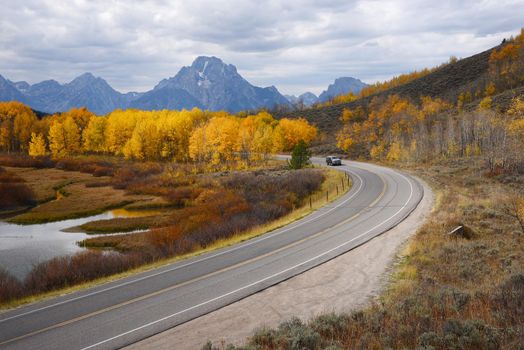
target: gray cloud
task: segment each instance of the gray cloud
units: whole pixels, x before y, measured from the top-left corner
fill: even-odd
[[[431,1],[427,0],[357,1],[274,0],[270,1],[198,1],[80,0],[74,1],[21,0],[3,5],[0,15],[0,73],[12,80],[26,80],[32,83],[53,77],[63,83],[88,70],[104,78],[117,89],[124,91],[149,89],[161,79],[176,74],[181,66],[190,64],[197,55],[215,55],[237,66],[240,73],[253,83],[262,86],[275,85],[284,93],[299,93],[309,90],[318,93],[338,76],[354,76],[370,82],[441,63],[452,55],[464,57],[494,46],[504,37],[517,33],[523,24],[521,16],[524,1]]]

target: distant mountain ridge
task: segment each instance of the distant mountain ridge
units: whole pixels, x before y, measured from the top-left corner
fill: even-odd
[[[65,84],[61,84],[54,80],[47,80],[31,85],[23,81],[14,83],[0,76],[0,101],[5,101],[16,100],[27,104],[32,108],[36,110],[48,113],[60,112],[68,110],[74,107],[86,107],[96,114],[105,114],[113,110],[120,108],[127,108],[131,98],[128,96],[137,96],[133,93],[123,94],[113,89],[106,81],[101,78],[94,77],[91,73],[86,73]],[[12,89],[16,89],[17,95],[11,93]],[[8,85],[10,89],[3,89]]]
[[[94,76],[90,73],[86,73],[65,84],[61,84],[53,80],[48,80],[32,85],[25,82],[11,82],[0,75],[0,101],[16,100],[27,104],[34,109],[49,113],[65,111],[75,107],[85,107],[97,114],[101,115],[106,114],[116,109],[136,108],[148,110],[157,109],[190,109],[194,107],[216,111],[223,110],[235,113],[244,110],[253,110],[261,108],[272,108],[278,105],[290,106],[289,102],[274,86],[263,88],[252,85],[239,74],[235,66],[226,64],[220,58],[201,56],[196,58],[192,65],[181,69],[174,77],[162,80],[151,90],[143,93],[131,92],[123,94],[112,88],[104,79]]]
[[[343,95],[347,94],[351,92],[357,96],[363,88],[367,86],[367,84],[358,79],[351,77],[342,77],[336,79],[333,84],[329,85],[327,90],[324,91],[319,95],[318,100],[319,102],[323,103],[328,101],[339,95]]]
[[[318,97],[314,94],[310,92],[306,92],[298,96],[291,95],[287,95],[285,96],[288,100],[289,102],[295,106],[299,106],[302,105],[305,107],[309,107],[318,102]]]
[[[173,91],[177,93],[181,90],[186,92],[197,100],[201,105],[210,110],[225,110],[233,112],[258,109],[263,107],[272,108],[278,105],[289,105],[287,99],[279,93],[274,86],[263,88],[253,86],[240,75],[234,65],[226,64],[218,58],[212,57],[200,56],[189,66],[183,67],[174,77],[162,80],[153,90],[158,94],[166,95]]]
[[[340,77],[335,80],[334,83],[329,85],[327,89],[322,92],[318,97],[314,94],[310,92],[307,92],[298,96],[290,95],[286,95],[286,97],[291,104],[298,107],[309,107],[316,103],[323,103],[328,101],[339,95],[345,95],[351,92],[358,95],[362,89],[368,85],[359,79],[351,77]]]

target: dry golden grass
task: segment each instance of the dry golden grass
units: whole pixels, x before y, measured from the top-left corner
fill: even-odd
[[[55,199],[58,190],[69,184],[91,181],[93,180],[93,176],[89,174],[73,171],[65,171],[51,168],[43,169],[28,168],[4,167],[7,170],[14,173],[24,179],[34,192],[36,196],[36,200],[40,203]],[[107,177],[98,177],[97,181],[107,180]]]
[[[10,219],[11,222],[26,224],[40,223],[80,217],[98,214],[112,208],[122,207],[128,204],[133,204],[145,206],[156,204],[160,205],[166,202],[161,198],[148,195],[128,195],[125,191],[107,186],[99,187],[90,187],[85,185],[94,182],[102,182],[110,179],[106,177],[95,177],[91,175],[74,171],[66,171],[54,169],[8,168],[24,179],[37,196],[37,200],[42,203],[29,211]]]
[[[147,215],[135,216],[117,217],[112,219],[91,221],[82,225],[64,230],[66,232],[83,232],[89,234],[103,234],[120,233],[141,230],[146,230],[151,228],[164,226],[167,219],[166,215],[159,215],[158,210],[155,214]],[[113,213],[118,210],[112,210]]]
[[[281,218],[260,226],[255,227],[247,231],[239,233],[226,239],[221,239],[213,242],[210,246],[206,247],[205,251],[213,250],[232,245],[255,237],[279,228],[297,220],[307,215],[339,197],[348,191],[348,180],[341,172],[330,169],[324,169],[326,177],[319,190],[311,196],[311,207],[308,201],[301,207],[294,210]],[[87,239],[81,242],[82,246],[93,248],[104,248],[111,247],[126,251],[140,249],[150,244],[144,238],[142,233],[128,235],[106,236]],[[128,230],[125,222],[117,219],[112,219],[111,221],[92,223],[88,223],[80,227],[86,231],[99,232],[105,229],[116,232],[119,227],[124,229],[120,232]],[[158,217],[142,218],[136,219],[134,224],[136,228],[147,227],[163,226],[163,220],[165,220],[165,216],[156,216]],[[349,187],[352,183],[349,179]],[[329,195],[326,199],[326,191]],[[344,182],[344,189],[341,183]]]

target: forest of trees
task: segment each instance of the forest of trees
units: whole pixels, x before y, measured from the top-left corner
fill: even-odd
[[[390,95],[384,102],[374,101],[369,105],[367,111],[361,108],[354,111],[345,109],[341,119],[346,123],[337,137],[339,147],[357,156],[368,157],[375,160],[424,162],[434,159],[462,156],[481,156],[486,159],[491,172],[498,168],[509,169],[524,164],[524,156],[521,152],[524,148],[524,100],[515,97],[510,108],[504,115],[491,110],[488,103],[481,103],[476,111],[466,112],[453,116],[446,112],[454,107],[441,99],[422,98],[418,105],[396,95]]]
[[[303,119],[286,119],[276,120],[266,112],[240,117],[223,112],[211,112],[198,109],[177,111],[163,111],[117,110],[106,116],[97,116],[84,108],[76,109],[38,119],[30,108],[19,102],[2,102],[0,106],[0,150],[6,152],[23,152],[35,157],[49,154],[55,158],[81,154],[108,154],[141,160],[207,161],[216,164],[225,161],[239,160],[244,161],[257,161],[279,151],[290,151],[301,139],[308,145],[316,136],[318,130]]]
[[[524,160],[524,98],[514,97],[509,108],[503,113],[492,106],[492,98],[496,93],[520,86],[524,81],[524,30],[516,37],[510,39],[502,48],[492,50],[489,61],[489,80],[483,82],[474,92],[464,91],[459,94],[455,103],[437,98],[425,97],[415,100],[392,94],[384,98],[376,95],[367,106],[344,110],[341,117],[344,126],[337,136],[338,146],[354,156],[389,161],[409,161],[422,162],[443,158],[480,156],[486,160],[490,170],[523,168]],[[376,92],[418,77],[425,72],[416,72],[375,86],[362,93],[366,97],[372,90]],[[465,111],[464,105],[472,102],[474,98],[479,101],[476,109]]]

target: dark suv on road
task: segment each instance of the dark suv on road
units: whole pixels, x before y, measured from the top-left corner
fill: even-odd
[[[329,166],[343,165],[342,164],[340,157],[334,156],[329,156],[327,157],[326,158],[326,164]]]

